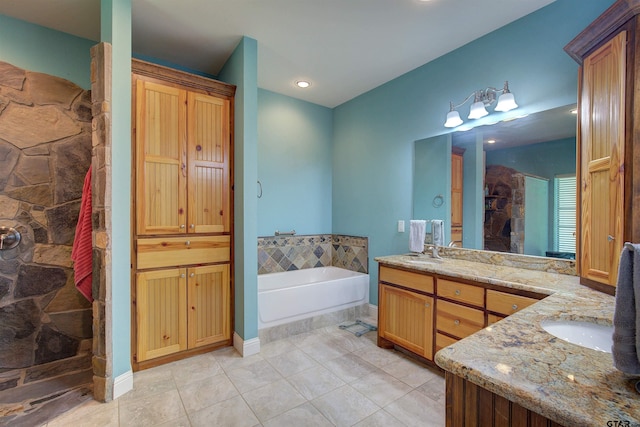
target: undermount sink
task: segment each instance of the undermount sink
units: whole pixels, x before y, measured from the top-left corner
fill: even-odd
[[[548,319],[540,322],[542,328],[547,332],[556,337],[568,342],[587,348],[607,353],[611,353],[613,326],[608,325],[604,325],[586,321],[572,320],[552,320]]]

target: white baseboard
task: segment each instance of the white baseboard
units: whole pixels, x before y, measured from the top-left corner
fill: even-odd
[[[260,353],[260,341],[258,337],[247,340],[245,340],[239,336],[236,332],[234,332],[233,341],[233,346],[243,357],[247,357],[256,354]]]
[[[113,399],[116,399],[129,391],[133,390],[133,374],[132,370],[130,370],[122,374],[115,378],[114,382],[113,391]]]

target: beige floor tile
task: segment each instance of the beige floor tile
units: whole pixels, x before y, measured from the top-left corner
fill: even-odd
[[[287,378],[287,379],[306,399],[311,400],[338,388],[346,384],[341,379],[323,366],[318,366],[305,371],[304,371]]]
[[[260,350],[260,354],[265,358],[271,358],[299,349],[296,345],[292,343],[290,339],[283,339],[281,340],[274,341],[261,346]]]
[[[131,401],[125,400],[120,402],[119,409],[119,418],[120,426],[134,426],[138,427],[156,425],[170,420],[177,419],[186,415],[182,403],[181,399],[177,390],[170,391],[139,398]]]
[[[283,378],[266,360],[260,360],[255,363],[229,371],[228,370],[227,376],[239,391],[240,393],[244,393],[277,381]]]
[[[375,366],[380,367],[380,368],[388,364],[393,362],[397,362],[402,356],[400,353],[392,349],[383,349],[379,347],[375,346],[367,346],[366,348],[360,349],[353,352],[356,355]]]
[[[317,398],[310,402],[331,422],[337,426],[351,426],[366,418],[380,409],[380,407],[350,386],[346,385]]]
[[[172,363],[170,367],[176,386],[180,387],[196,380],[200,380],[204,377],[212,377],[223,373],[223,369],[215,358],[212,353],[207,353],[205,354],[185,359]]]
[[[191,427],[191,424],[187,416],[183,416],[178,419],[170,420],[163,423],[157,425],[157,427]],[[94,426],[97,427],[99,426]]]
[[[188,416],[193,427],[211,427],[215,426],[234,427],[251,427],[260,425],[259,421],[245,401],[241,396],[238,396],[213,405],[212,405]]]
[[[416,360],[405,357],[403,357],[394,362],[384,365],[381,369],[412,387],[418,387],[427,382],[435,378],[437,374],[422,363]]]
[[[119,425],[118,413],[118,401],[114,401],[107,403],[101,403],[94,400],[91,400],[72,410],[48,422],[47,427],[66,427],[70,426],[79,427],[93,427],[97,426],[112,427]]]
[[[212,353],[215,358],[225,372],[229,372],[231,370],[248,366],[259,361],[264,360],[263,356],[261,354],[257,354],[246,357],[241,356],[233,347],[226,347]]]
[[[134,388],[123,396],[128,400],[134,400],[143,397],[145,397],[177,389],[170,369],[168,365],[158,367],[135,372],[133,378]]]
[[[286,380],[283,379],[243,394],[242,396],[261,422],[264,422],[268,420],[300,405],[307,400],[290,385]]]
[[[226,375],[222,374],[211,377],[205,377],[199,381],[192,382],[178,389],[185,409],[188,414],[195,412],[206,407],[239,395],[239,392]]]
[[[367,375],[352,383],[351,384],[353,388],[359,391],[375,403],[382,407],[405,395],[414,389],[392,376],[382,371],[378,371]]]
[[[287,377],[311,368],[318,366],[318,362],[317,362],[303,352],[297,348],[293,350],[268,359],[267,360],[282,376]]]
[[[445,380],[444,376],[436,376],[435,378],[427,382],[416,389],[430,398],[444,405],[446,402],[446,387]]]
[[[334,425],[326,419],[312,404],[307,402],[267,421],[263,423],[264,427],[331,427]]]
[[[350,383],[366,375],[379,371],[379,368],[372,365],[361,358],[353,354],[347,354],[322,363],[324,366],[344,381]]]
[[[383,409],[381,409],[353,426],[356,427],[406,427],[406,425],[390,414]]]
[[[387,405],[384,409],[396,418],[408,426],[413,427],[441,427],[445,426],[445,405],[437,402],[418,391],[415,390]]]

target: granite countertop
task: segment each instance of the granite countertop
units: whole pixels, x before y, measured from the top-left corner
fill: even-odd
[[[444,369],[544,416],[566,426],[640,426],[640,395],[633,387],[638,378],[631,378],[614,368],[611,354],[588,349],[564,341],[551,335],[542,329],[539,322],[545,319],[583,320],[608,325],[612,324],[614,297],[582,286],[576,276],[465,260],[444,258],[436,261],[427,256],[398,255],[375,258],[381,264],[476,281],[550,295],[541,301],[438,352],[434,361]],[[615,421],[620,424],[606,423]]]

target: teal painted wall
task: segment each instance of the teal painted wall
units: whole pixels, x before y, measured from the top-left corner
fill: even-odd
[[[546,251],[551,249],[547,231],[551,228],[548,216],[549,208],[549,181],[545,179],[529,176],[525,176],[525,202],[524,253],[528,255],[542,256],[546,256]]]
[[[333,187],[333,232],[368,236],[371,280],[371,302],[377,304],[377,267],[374,257],[405,252],[408,245],[408,233],[396,233],[396,220],[410,220],[412,209],[412,161],[414,141],[445,133],[443,125],[450,101],[458,102],[477,89],[501,84],[507,79],[524,114],[574,103],[577,97],[577,65],[563,50],[564,46],[614,1],[610,0],[585,1],[577,0],[558,0],[548,6],[335,108],[334,116]]]
[[[265,90],[258,90],[258,178],[262,185],[262,197],[258,199],[258,236],[272,236],[276,230],[289,231],[293,229],[300,235],[311,234],[331,233],[332,143],[332,110],[327,108]]]
[[[112,189],[111,209],[113,228],[110,244],[112,249],[111,272],[111,319],[107,316],[107,321],[111,320],[112,341],[110,344],[113,356],[113,379],[131,370],[131,334],[131,304],[130,295],[131,291],[130,272],[131,256],[130,251],[131,229],[130,219],[131,213],[131,59],[131,0],[101,0],[101,40],[112,44],[112,148],[111,159],[118,159],[112,163],[112,176],[109,185]]]
[[[45,73],[66,79],[73,82],[84,89],[90,89],[90,48],[97,42],[81,38],[2,15],[0,15],[0,60],[27,70]]]
[[[484,249],[483,235],[484,209],[484,194],[483,190],[484,170],[484,158],[483,143],[481,135],[478,135],[475,142],[466,147],[463,157],[463,248]]]
[[[258,131],[257,42],[253,39],[244,36],[221,71],[219,77],[223,81],[236,85],[234,137],[234,252],[235,265],[234,330],[244,341],[257,337],[258,314],[257,307],[257,175],[258,166],[257,149]]]

